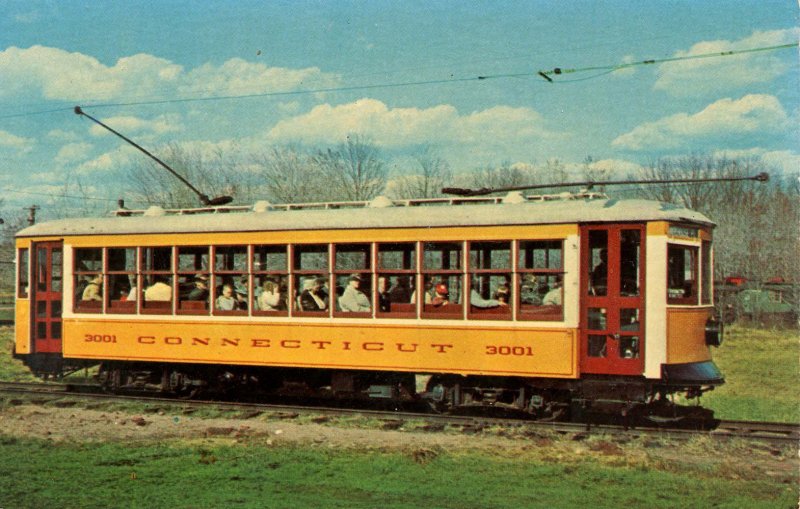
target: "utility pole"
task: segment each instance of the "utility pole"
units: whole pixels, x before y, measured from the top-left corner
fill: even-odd
[[[35,224],[36,220],[36,212],[40,208],[36,205],[31,205],[28,209],[29,213],[28,218],[28,222],[29,226],[31,226]]]

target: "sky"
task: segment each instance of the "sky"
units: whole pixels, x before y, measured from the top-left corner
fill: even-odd
[[[432,147],[458,173],[506,163],[538,165],[555,158],[574,168],[591,156],[593,168],[629,171],[658,158],[694,154],[760,157],[776,171],[792,176],[800,167],[800,87],[798,3],[790,0],[535,1],[301,1],[84,1],[2,0],[0,8],[0,208],[11,212],[37,203],[45,216],[59,195],[88,196],[113,208],[117,198],[129,192],[124,174],[143,155],[73,111],[76,105],[153,151],[172,142],[199,150],[256,152],[278,145],[335,146],[352,133],[363,135],[379,148],[395,176],[412,170],[403,162],[423,146]],[[790,44],[795,46],[755,52],[742,51]],[[685,58],[732,51],[724,57]],[[578,70],[572,73],[552,74],[554,68]],[[537,72],[549,72],[550,82]]]

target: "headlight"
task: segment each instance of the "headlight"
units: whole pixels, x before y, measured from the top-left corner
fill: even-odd
[[[718,347],[721,345],[723,338],[723,325],[721,321],[716,320],[716,318],[712,317],[707,320],[705,327],[705,341],[707,345]]]

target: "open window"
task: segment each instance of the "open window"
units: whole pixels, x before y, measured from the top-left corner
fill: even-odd
[[[107,278],[108,282],[107,301],[107,313],[136,313],[136,306],[138,298],[136,268],[137,264],[137,248],[107,248]]]
[[[518,300],[518,308],[517,317],[521,320],[540,320],[553,321],[563,319],[563,240],[530,240],[519,242],[517,268],[519,275],[517,296]]]
[[[474,319],[511,319],[512,258],[511,253],[511,241],[502,242],[470,242],[469,247],[469,310],[468,317]]]
[[[214,315],[247,315],[251,293],[250,288],[250,280],[248,268],[248,246],[240,245],[238,246],[221,246],[213,248],[214,266],[214,282],[211,294],[213,299]]]
[[[265,315],[286,316],[288,312],[289,290],[288,264],[287,245],[255,245],[253,249],[252,267],[253,277],[253,299],[251,304],[254,315]]]
[[[177,250],[178,314],[194,314],[207,315],[209,308],[209,246],[193,246],[189,247],[179,246]]]
[[[334,304],[335,316],[351,316],[370,317],[372,313],[372,298],[373,294],[371,272],[371,244],[334,244],[334,273],[335,289]]]
[[[416,289],[416,274],[417,254],[416,243],[410,242],[408,243],[382,243],[377,245],[377,271],[378,275],[375,302],[379,303],[376,315],[383,318],[416,318],[416,304],[413,297]]]
[[[172,314],[172,304],[174,296],[174,279],[172,271],[173,247],[143,247],[141,251],[140,269],[142,288],[140,292],[141,312],[151,314]]]
[[[311,245],[294,245],[292,256],[293,287],[295,292],[293,305],[297,316],[329,316],[330,302],[330,277],[329,248],[327,244],[315,244]]]
[[[422,301],[423,318],[442,318],[457,319],[463,317],[463,304],[464,278],[462,270],[463,246],[461,242],[425,242],[423,246],[423,264],[422,268],[423,286],[415,296]]]
[[[89,313],[101,313],[103,306],[104,284],[102,268],[102,248],[75,248],[74,253],[74,312]]]

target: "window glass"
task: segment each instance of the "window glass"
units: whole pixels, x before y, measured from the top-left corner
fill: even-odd
[[[518,257],[517,261],[518,265],[518,308],[517,315],[519,319],[528,320],[562,320],[563,313],[563,240],[529,240],[519,242]]]
[[[251,305],[254,314],[279,315],[286,315],[288,311],[288,304],[290,297],[287,249],[287,245],[258,245],[253,247],[252,265],[253,269],[253,301]],[[295,295],[300,294],[295,289]]]
[[[470,311],[469,316],[477,318],[494,318],[511,319],[511,299],[512,277],[511,268],[511,242],[471,242],[469,250],[470,291],[469,295]]]
[[[702,291],[701,300],[702,304],[712,304],[712,277],[711,242],[707,241],[703,241],[701,246],[702,250],[701,254],[702,264],[702,283],[701,287]]]
[[[345,313],[370,313],[372,309],[372,279],[370,271],[371,263],[371,244],[336,244],[334,249],[335,311]]]
[[[595,230],[589,232],[590,267],[588,291],[590,295],[599,296],[606,296],[608,288],[608,232],[604,230]]]
[[[29,249],[20,249],[18,253],[18,282],[17,286],[18,290],[18,297],[23,298],[29,298]]]
[[[322,315],[327,315],[330,308],[330,292],[329,249],[327,244],[320,244],[316,245],[293,245],[292,268],[294,276],[292,281],[295,295],[293,305],[296,311],[314,313]]]
[[[620,260],[620,290],[621,296],[638,296],[640,292],[640,264],[641,232],[638,230],[621,230]]]
[[[416,243],[404,243],[390,244],[378,244],[377,253],[378,276],[376,288],[376,301],[378,305],[377,313],[384,317],[416,317],[416,304],[413,297],[416,289]]]
[[[172,306],[174,283],[174,278],[172,272],[172,247],[143,247],[141,251],[141,264],[142,300],[141,304],[142,310],[148,313],[168,314],[172,313]]]
[[[443,243],[428,242],[423,245],[423,281],[422,296],[423,312],[432,313],[431,317],[443,314],[461,316],[463,308],[464,277],[461,271],[463,250],[462,243],[449,242]]]
[[[210,291],[214,299],[215,314],[246,314],[250,307],[251,287],[248,266],[248,247],[244,245],[236,246],[215,246],[213,250],[215,275],[213,287]]]
[[[136,248],[108,248],[106,252],[107,260],[108,299],[107,304],[107,312],[114,313],[135,313],[136,303],[140,297],[137,283],[136,262],[137,252]]]
[[[198,246],[184,247],[177,247],[177,256],[178,312],[182,314],[207,314],[209,306],[210,287],[209,276],[210,267],[209,258],[209,246]]]
[[[673,304],[697,304],[698,299],[697,294],[697,248],[693,246],[686,246],[670,244],[668,247],[668,271],[667,275],[668,283],[668,303]]]
[[[76,248],[74,252],[74,309],[78,312],[102,312],[104,294],[103,289],[104,285],[102,269],[102,248]]]

